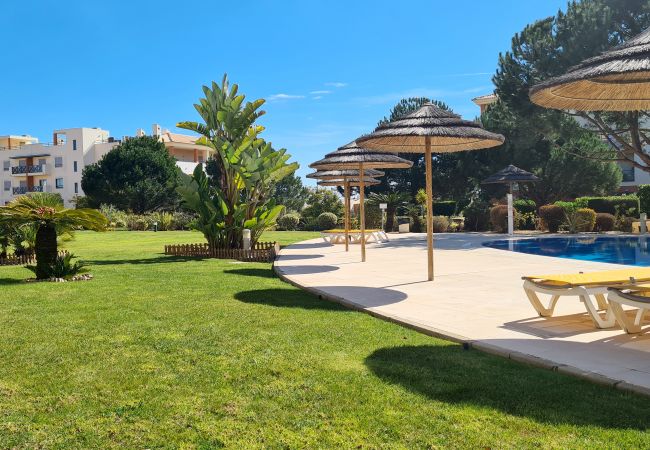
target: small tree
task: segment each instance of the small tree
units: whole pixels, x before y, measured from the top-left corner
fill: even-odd
[[[302,214],[305,219],[315,219],[324,212],[330,212],[341,218],[343,214],[343,204],[339,195],[335,191],[327,189],[315,189],[310,191],[310,194],[307,200],[307,205],[304,209]]]
[[[377,206],[382,203],[387,204],[386,211],[386,220],[385,227],[386,231],[393,231],[394,227],[395,216],[398,208],[406,206],[410,198],[408,194],[400,192],[390,192],[386,193],[371,193],[368,200],[368,204]]]
[[[273,196],[277,204],[283,205],[287,210],[292,211],[300,212],[305,206],[310,193],[308,188],[304,186],[300,177],[296,175],[289,175],[275,184]]]
[[[69,209],[65,208],[59,196],[47,193],[36,193],[20,196],[12,201],[6,206],[0,208],[0,223],[10,223],[16,226],[27,224],[37,225],[35,255],[37,261],[35,271],[37,279],[45,279],[50,277],[58,255],[57,233],[76,228],[83,228],[96,231],[105,231],[108,220],[98,211],[91,209]]]
[[[103,204],[111,204],[122,210],[130,210],[139,214],[174,207],[180,201],[176,191],[180,171],[176,165],[176,160],[170,155],[164,144],[154,137],[144,136],[127,139],[109,152],[97,163],[85,167],[82,174],[82,188],[86,196],[87,203],[96,208]]]

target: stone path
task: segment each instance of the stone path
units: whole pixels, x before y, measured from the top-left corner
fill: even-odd
[[[560,299],[553,318],[539,318],[527,300],[522,288],[521,275],[616,269],[626,266],[524,254],[484,247],[481,243],[504,236],[476,234],[444,234],[435,236],[435,282],[426,282],[426,243],[424,234],[393,235],[389,243],[368,245],[367,262],[361,264],[359,245],[351,246],[347,253],[342,245],[329,245],[318,239],[298,243],[284,248],[274,266],[277,273],[285,280],[324,297],[415,328],[429,334],[469,344],[475,348],[628,390],[650,395],[650,333],[627,335],[619,328],[600,330],[594,328],[578,298],[567,297]]]

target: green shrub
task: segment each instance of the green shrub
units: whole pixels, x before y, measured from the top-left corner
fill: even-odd
[[[589,232],[593,231],[595,226],[596,220],[596,213],[593,209],[587,208],[579,208],[575,211],[576,219],[576,230],[579,232]]]
[[[484,231],[488,229],[490,216],[488,204],[484,202],[476,200],[471,202],[463,211],[463,215],[465,219],[464,223],[465,230],[470,231]]]
[[[578,207],[592,209],[597,213],[608,213],[613,215],[620,214],[637,217],[639,214],[639,198],[635,195],[628,195],[626,196],[594,197],[581,197],[576,199],[575,201]]]
[[[370,202],[366,201],[364,210],[365,212],[365,222],[366,228],[373,229],[378,229],[381,227],[382,219],[382,212],[377,204],[373,204]],[[397,223],[398,222],[394,221],[394,227],[397,227]],[[385,230],[388,231],[395,231],[393,230]]]
[[[523,199],[518,199],[513,202],[513,206],[516,211],[522,214],[531,213],[536,213],[537,209],[537,205],[533,200]]]
[[[564,209],[557,205],[544,205],[539,208],[539,215],[542,227],[550,232],[555,233],[559,230],[559,228],[565,220],[565,216]]]
[[[595,230],[601,232],[605,232],[614,230],[615,223],[616,219],[614,215],[607,213],[596,213],[595,224]]]
[[[172,213],[166,212],[155,212],[157,213],[152,213],[146,216],[145,217],[148,224],[151,228],[157,227],[157,231],[168,231],[172,229],[174,217]]]
[[[432,209],[434,216],[452,216],[456,213],[457,205],[457,201],[436,201],[438,202],[433,202]]]
[[[288,213],[283,216],[279,218],[277,222],[279,229],[289,231],[293,231],[297,229],[299,225],[300,221],[300,215],[296,213]]]
[[[638,196],[640,205],[640,211],[650,215],[650,185],[639,185]]]
[[[45,278],[58,278],[69,279],[76,275],[86,273],[88,272],[87,266],[81,261],[72,262],[72,260],[76,258],[73,254],[65,252],[67,253],[58,254],[52,264],[48,269],[48,276]],[[30,265],[24,266],[36,274],[36,266]]]
[[[617,215],[615,222],[615,230],[628,233],[632,231],[632,222],[637,219],[632,217],[621,215]]]
[[[185,230],[192,229],[191,226],[192,222],[198,217],[194,214],[190,214],[182,211],[178,211],[173,213],[173,219],[172,228],[175,230]]]
[[[319,229],[324,230],[332,229],[336,227],[338,221],[337,217],[334,213],[328,212],[324,212],[319,215],[317,219]]]
[[[448,231],[449,227],[449,219],[445,216],[433,216],[432,219],[433,232],[436,233],[443,233]]]
[[[503,233],[507,232],[508,228],[508,207],[505,205],[496,205],[490,209],[490,221],[493,230],[499,233]]]
[[[560,207],[561,207],[565,214],[571,213],[576,211],[579,208],[583,208],[585,207],[581,205],[576,202],[564,201],[557,201],[553,204]]]
[[[522,213],[517,211],[514,218],[515,224],[516,229],[521,230],[536,230],[538,218],[536,212],[528,212]]]

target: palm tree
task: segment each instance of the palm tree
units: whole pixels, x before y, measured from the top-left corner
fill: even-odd
[[[0,222],[11,223],[15,226],[26,224],[32,224],[37,227],[36,236],[35,254],[37,262],[35,271],[37,279],[49,278],[52,267],[58,254],[57,233],[78,228],[82,228],[97,231],[105,231],[108,220],[98,211],[91,209],[66,209],[59,195],[47,193],[35,193],[21,196],[12,201],[6,206],[0,208]]]
[[[406,205],[410,198],[410,197],[407,193],[399,192],[390,192],[388,193],[371,193],[368,199],[368,203],[371,205],[378,205],[382,203],[386,203],[386,222],[385,227],[386,231],[393,231],[395,214],[398,207]]]

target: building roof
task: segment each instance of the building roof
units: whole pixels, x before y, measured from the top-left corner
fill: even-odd
[[[498,97],[496,94],[492,93],[476,97],[472,99],[473,102],[478,105],[491,104],[497,101]]]
[[[161,134],[161,138],[162,142],[178,143],[187,144],[195,144],[198,138],[197,136],[193,136],[175,133],[167,131]]]

